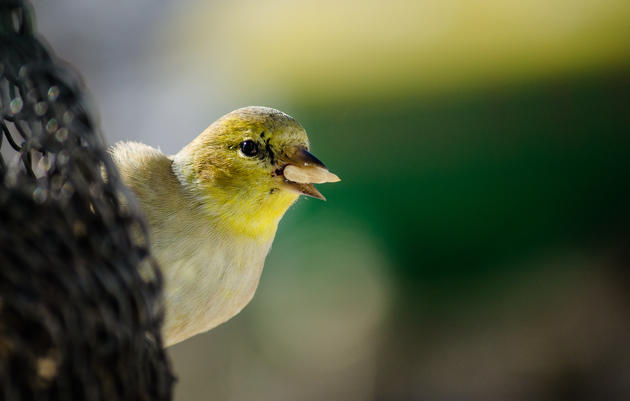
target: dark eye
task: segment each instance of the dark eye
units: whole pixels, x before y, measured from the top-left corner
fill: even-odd
[[[254,156],[259,153],[258,152],[258,147],[257,143],[251,140],[244,140],[240,145],[241,152],[246,156],[250,157]]]

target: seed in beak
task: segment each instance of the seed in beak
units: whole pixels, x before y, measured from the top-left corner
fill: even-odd
[[[317,166],[311,165],[300,167],[292,165],[289,165],[285,167],[283,172],[284,176],[287,180],[299,183],[316,183],[339,182],[340,178],[336,175],[330,172],[325,168]]]

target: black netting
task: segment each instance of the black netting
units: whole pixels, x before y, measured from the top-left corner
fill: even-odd
[[[162,316],[161,279],[155,263],[148,252],[146,227],[133,200],[122,185],[82,96],[82,84],[70,68],[59,61],[35,35],[30,8],[18,1],[1,0],[0,5],[0,109],[1,116],[0,155],[0,400],[166,400],[171,398],[172,377],[160,334]]]

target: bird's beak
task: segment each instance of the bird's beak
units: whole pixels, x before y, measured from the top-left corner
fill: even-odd
[[[326,198],[314,187],[314,183],[338,182],[341,179],[336,175],[330,172],[322,162],[304,148],[297,146],[289,146],[284,149],[285,156],[282,161],[284,165],[282,169],[282,175],[284,178],[282,185],[283,188],[309,196],[323,200]]]

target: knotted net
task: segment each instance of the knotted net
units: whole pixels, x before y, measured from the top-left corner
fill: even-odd
[[[121,183],[116,169],[106,152],[104,142],[83,97],[84,89],[76,74],[53,54],[34,32],[31,7],[18,0],[1,0],[0,5],[0,294],[0,400],[170,400],[173,379],[160,334],[163,310],[161,300],[161,276],[148,251],[147,229],[133,199]]]

